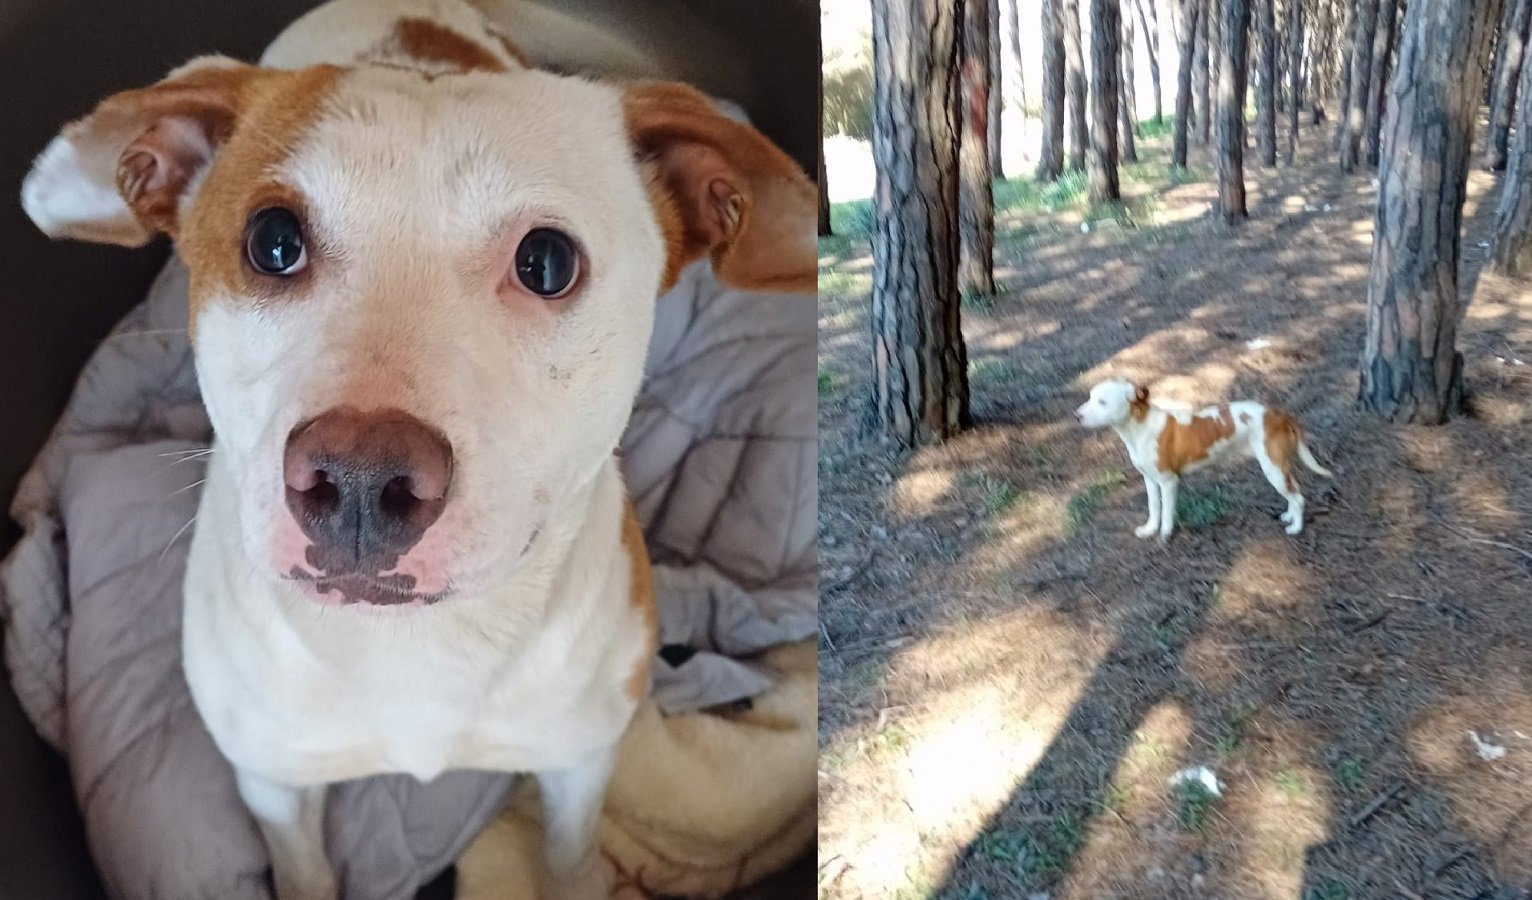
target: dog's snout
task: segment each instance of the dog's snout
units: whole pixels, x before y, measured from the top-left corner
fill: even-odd
[[[452,449],[446,438],[411,415],[398,410],[363,412],[350,408],[336,408],[300,425],[289,434],[283,464],[288,508],[323,560],[314,562],[324,570],[374,571],[386,568],[416,543],[444,509],[453,469]]]

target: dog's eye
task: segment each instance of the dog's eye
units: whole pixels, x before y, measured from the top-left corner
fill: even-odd
[[[278,206],[258,211],[252,216],[247,229],[246,246],[247,260],[256,271],[266,275],[289,276],[302,270],[307,262],[301,225],[296,215],[290,210]]]
[[[566,294],[574,283],[579,272],[579,254],[572,240],[561,232],[546,228],[531,230],[522,240],[515,253],[515,276],[526,289],[545,299],[556,299]]]

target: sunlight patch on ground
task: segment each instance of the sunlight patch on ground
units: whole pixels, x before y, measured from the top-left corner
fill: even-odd
[[[926,469],[908,472],[897,480],[889,502],[890,510],[903,517],[916,518],[930,514],[952,493],[957,480],[951,470],[940,470]]]
[[[1230,791],[1249,795],[1231,813],[1232,820],[1221,825],[1237,835],[1245,855],[1244,870],[1255,875],[1257,887],[1271,900],[1329,895],[1303,892],[1308,850],[1328,840],[1332,803],[1325,774],[1299,761],[1279,762],[1270,772],[1252,773],[1254,778],[1233,779]]]

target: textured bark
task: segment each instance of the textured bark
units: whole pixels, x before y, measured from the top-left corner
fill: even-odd
[[[830,207],[827,191],[827,181],[824,148],[823,75],[821,66],[820,81],[819,102],[818,106],[820,127],[818,145],[818,165],[817,191],[818,197],[817,232],[819,236],[829,236],[832,232],[830,218]],[[819,38],[820,56],[822,60],[822,34]]]
[[[1121,159],[1125,162],[1138,162],[1134,135],[1138,130],[1134,71],[1135,67],[1133,22],[1131,12],[1121,18],[1121,63],[1119,69],[1120,94],[1119,99],[1120,143]]]
[[[1256,93],[1257,120],[1256,128],[1258,164],[1264,167],[1276,167],[1277,79],[1277,48],[1275,14],[1275,0],[1252,0],[1255,4],[1255,24],[1258,41],[1258,60],[1259,82]]]
[[[1206,13],[1203,18],[1206,53],[1203,62],[1207,70],[1205,104],[1206,113],[1199,123],[1200,143],[1207,146],[1213,138],[1214,127],[1218,114],[1217,88],[1219,75],[1219,62],[1222,45],[1220,35],[1223,0],[1203,0]]]
[[[1348,6],[1349,12],[1347,17],[1346,36],[1341,51],[1341,68],[1338,80],[1339,96],[1337,107],[1337,120],[1333,143],[1338,153],[1345,135],[1345,126],[1351,95],[1352,64],[1355,56],[1358,22],[1355,8]]]
[[[874,60],[873,149],[876,171],[871,318],[873,372],[869,424],[877,431],[906,446],[938,442],[970,424],[966,350],[961,331],[958,283],[958,163],[960,140],[960,28],[963,0],[909,0],[875,4],[872,15]]]
[[[1296,164],[1296,154],[1301,110],[1303,105],[1302,88],[1304,81],[1302,77],[1304,36],[1303,5],[1299,0],[1289,0],[1287,24],[1287,70],[1289,91],[1287,161],[1290,166]]]
[[[1217,54],[1219,60],[1217,94],[1217,169],[1219,188],[1217,211],[1230,225],[1248,218],[1243,171],[1243,159],[1246,140],[1243,105],[1246,92],[1249,13],[1249,0],[1222,0],[1222,41]]]
[[[1063,171],[1065,122],[1065,46],[1059,0],[1042,0],[1041,9],[1042,43],[1042,130],[1040,156],[1036,176],[1039,181],[1051,182],[1057,179]]]
[[[1464,309],[1458,282],[1462,215],[1473,127],[1483,87],[1484,71],[1503,0],[1480,0],[1472,5],[1455,0],[1409,0],[1398,56],[1398,77],[1392,79],[1383,136],[1378,199],[1368,290],[1367,334],[1360,375],[1360,400],[1368,409],[1395,423],[1438,424],[1461,411],[1463,391],[1462,355],[1455,348],[1456,330]]]
[[[1009,0],[1009,36],[1012,55],[1016,62],[1017,108],[1019,112],[1018,120],[1026,122],[1028,97],[1026,88],[1025,67],[1023,60],[1020,37],[1020,22],[1018,12],[1019,0]]]
[[[1063,23],[1066,53],[1066,94],[1069,116],[1069,169],[1084,170],[1088,131],[1087,118],[1087,106],[1088,94],[1078,0],[1058,0],[1060,13]]]
[[[1172,165],[1184,168],[1187,164],[1188,129],[1192,115],[1193,73],[1196,68],[1194,57],[1199,32],[1201,4],[1200,0],[1182,0],[1182,28],[1179,36],[1177,84],[1175,99],[1175,118],[1173,124]]]
[[[961,86],[963,93],[960,162],[960,241],[959,290],[962,296],[995,294],[993,276],[994,214],[992,161],[989,140],[990,96],[994,82],[990,49],[994,32],[989,16],[990,8],[988,0],[964,0],[965,15],[961,26],[962,42]]]
[[[1485,164],[1491,171],[1504,171],[1507,165],[1510,131],[1513,119],[1519,115],[1516,110],[1521,71],[1524,66],[1525,48],[1532,22],[1532,0],[1506,0],[1495,66],[1491,71],[1490,88],[1490,117],[1485,142]]]
[[[1119,41],[1121,23],[1119,0],[1091,0],[1092,37],[1091,46],[1091,102],[1090,151],[1087,170],[1089,200],[1094,203],[1120,200],[1118,161],[1119,76],[1121,65]]]
[[[1371,86],[1365,117],[1364,134],[1364,156],[1368,165],[1375,168],[1378,164],[1380,153],[1380,132],[1390,73],[1389,66],[1396,33],[1397,0],[1381,0],[1378,15],[1377,29],[1372,53],[1370,82]]]
[[[1362,159],[1362,141],[1366,120],[1366,111],[1371,88],[1372,49],[1377,31],[1378,0],[1360,0],[1356,14],[1356,29],[1352,58],[1349,100],[1345,110],[1339,162],[1341,170],[1346,173],[1353,172]]]
[[[1516,112],[1514,138],[1509,149],[1508,167],[1497,212],[1497,222],[1491,266],[1502,274],[1524,278],[1532,275],[1532,106],[1525,99],[1532,96],[1532,65],[1522,64],[1518,90],[1523,99]]]
[[[1190,0],[1199,10],[1194,31],[1192,65],[1192,112],[1189,124],[1191,140],[1199,144],[1205,144],[1207,139],[1206,125],[1211,119],[1211,86],[1213,79],[1209,77],[1208,20],[1215,12],[1213,5],[1216,0]]]
[[[1154,0],[1136,0],[1136,5],[1146,38],[1145,43],[1151,75],[1153,106],[1154,110],[1153,119],[1157,125],[1163,123],[1162,89],[1160,67],[1160,39],[1157,9]]]
[[[1318,4],[1319,11],[1312,34],[1308,71],[1307,94],[1311,108],[1311,124],[1317,126],[1325,120],[1324,103],[1333,93],[1333,82],[1330,78],[1334,60],[1334,49],[1337,44],[1333,30],[1334,22],[1332,3],[1322,2]]]
[[[988,0],[990,86],[988,96],[988,154],[993,178],[1004,179],[1005,175],[1002,159],[1001,132],[1003,103],[1003,82],[1001,24],[999,0]]]

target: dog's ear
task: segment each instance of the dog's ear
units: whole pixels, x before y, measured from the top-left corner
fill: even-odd
[[[103,100],[91,114],[64,127],[39,156],[22,184],[22,206],[35,224],[49,236],[139,247],[160,231],[174,235],[184,193],[234,127],[247,84],[264,70],[221,56],[203,56],[179,68],[152,86],[118,93]]]
[[[683,267],[706,254],[711,257],[716,275],[725,283],[738,288],[780,291],[815,291],[817,286],[816,192],[811,182],[791,159],[756,130],[723,114],[706,95],[682,84],[639,83],[625,88],[624,109],[628,134],[641,161],[650,166],[655,181],[650,191],[666,240],[668,257],[661,290],[671,288]]]
[[[1148,402],[1149,396],[1148,388],[1144,386],[1135,384],[1134,387],[1134,397],[1133,402],[1137,404],[1143,404]]]

